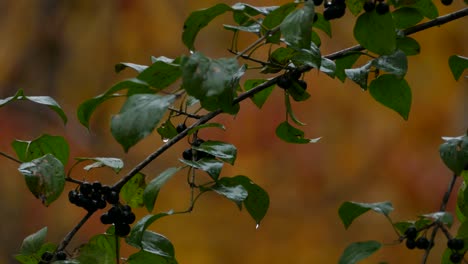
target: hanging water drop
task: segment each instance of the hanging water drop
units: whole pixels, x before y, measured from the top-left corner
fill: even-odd
[[[165,143],[167,143],[169,140],[169,138],[164,138],[161,140]]]
[[[259,228],[259,224],[257,222],[255,229],[258,229]]]
[[[189,50],[189,52],[191,55],[195,53],[194,52],[193,50]]]

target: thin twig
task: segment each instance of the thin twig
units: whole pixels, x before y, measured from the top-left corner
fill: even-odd
[[[444,212],[448,203],[450,197],[457,179],[457,175],[453,175],[448,187],[447,191],[445,193],[439,210],[440,212]],[[430,245],[433,245],[436,236],[438,231],[441,226],[441,224],[437,224],[433,229],[431,235],[430,241]],[[432,246],[431,246],[426,249],[422,259],[422,264],[426,264],[429,255],[432,248]]]
[[[10,155],[0,151],[0,155],[5,157],[20,164],[22,163],[21,161],[11,156]]]
[[[196,115],[182,111],[178,109],[172,108],[174,107],[172,107],[167,108],[171,111],[176,113],[180,115],[184,115],[191,118],[195,119],[199,119],[203,116],[197,115]]]
[[[242,51],[240,52],[236,55],[236,59],[248,52],[250,50],[254,48],[268,37],[274,34],[279,31],[280,27],[278,26],[269,31],[264,35],[252,43]]]
[[[91,212],[87,212],[87,213],[75,227],[67,234],[61,242],[57,249],[57,251],[63,251],[69,243],[73,237],[83,225],[92,215],[95,212],[93,211],[89,211]]]

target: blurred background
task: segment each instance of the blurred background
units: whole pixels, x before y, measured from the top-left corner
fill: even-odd
[[[225,165],[221,176],[246,175],[267,190],[271,199],[269,211],[258,230],[246,211],[239,211],[233,203],[212,193],[202,196],[191,214],[172,216],[156,222],[149,228],[166,236],[173,242],[179,263],[336,263],[344,248],[351,242],[374,239],[389,245],[362,263],[419,263],[423,252],[407,250],[404,245],[392,245],[397,238],[390,225],[382,216],[369,213],[359,219],[346,231],[341,223],[337,211],[342,202],[349,200],[363,202],[391,201],[396,209],[391,215],[394,221],[410,220],[421,214],[437,211],[451,174],[440,161],[438,150],[442,136],[459,136],[466,131],[468,123],[468,79],[462,77],[458,82],[454,81],[448,66],[448,57],[454,54],[468,56],[466,18],[413,35],[422,45],[421,55],[410,57],[407,79],[412,88],[413,100],[409,120],[405,121],[394,112],[375,102],[370,95],[348,80],[343,84],[313,70],[305,76],[312,98],[304,103],[294,103],[293,107],[299,119],[308,124],[303,128],[308,138],[323,137],[318,144],[300,145],[287,144],[275,137],[275,128],[284,118],[283,93],[277,88],[260,111],[249,101],[243,102],[238,116],[220,116],[214,121],[224,123],[228,131],[203,130],[201,138],[228,141],[238,147],[238,157],[235,166]],[[0,109],[0,150],[12,154],[11,143],[14,139],[32,140],[44,133],[64,136],[71,145],[71,157],[113,156],[123,158],[127,166],[122,175],[163,143],[158,135],[152,135],[134,147],[126,154],[111,136],[109,127],[111,115],[119,111],[122,101],[115,99],[101,106],[92,117],[90,132],[79,124],[76,117],[76,108],[83,101],[104,92],[116,82],[136,75],[130,70],[115,75],[113,66],[119,62],[150,64],[150,56],[176,57],[189,52],[181,43],[182,24],[191,11],[213,5],[220,0],[181,1],[81,0],[56,1],[0,0],[0,98],[11,96],[20,88],[28,95],[48,95],[54,97],[68,114],[69,122],[64,126],[58,116],[47,108],[26,102],[12,103]],[[12,256],[18,252],[23,238],[45,226],[49,226],[48,241],[58,243],[85,213],[83,209],[71,206],[64,196],[47,208],[30,194],[14,162],[1,158],[0,163],[0,207],[2,218],[0,229],[0,263],[17,263]],[[228,14],[217,19],[200,33],[195,47],[211,57],[227,57],[232,33],[223,29],[221,25],[233,21]],[[190,196],[184,173],[180,173],[171,180],[160,193],[155,211],[182,210],[188,206]],[[323,55],[357,44],[352,39],[353,16],[349,12],[344,18],[332,21],[333,41],[320,32]],[[151,179],[168,167],[180,165],[177,160],[189,145],[183,140],[145,169],[144,173]],[[95,214],[72,241],[68,251],[84,243],[94,234],[104,232],[106,228],[99,221],[99,214]],[[100,169],[86,176],[89,181],[99,180],[111,184],[118,178],[110,170]],[[438,263],[446,241],[440,238],[429,263]],[[460,0],[449,7],[438,5],[440,14],[447,14],[465,6]],[[252,5],[278,5],[287,1],[245,0]],[[256,37],[246,35],[241,38],[240,48],[247,46]],[[86,177],[84,171],[77,167],[72,175],[79,179]],[[135,251],[130,248],[125,248],[124,257]],[[142,209],[135,212],[141,217],[148,213]],[[66,192],[76,186],[67,183]],[[454,211],[453,198],[448,209]],[[249,73],[249,77],[259,77],[254,73]],[[223,1],[232,5],[236,1]]]

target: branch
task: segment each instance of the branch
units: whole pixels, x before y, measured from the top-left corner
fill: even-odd
[[[0,155],[5,157],[20,164],[22,163],[21,161],[11,156],[10,155],[0,151]]]
[[[430,28],[435,26],[439,26],[452,21],[463,17],[468,15],[468,8],[465,8],[454,12],[434,19],[424,23],[416,25],[407,29],[403,30],[403,33],[406,37],[413,34]],[[355,46],[338,51],[325,56],[327,58],[331,60],[335,60],[344,56],[351,52],[361,51],[366,49],[360,45]]]
[[[57,251],[63,251],[69,243],[73,237],[83,225],[92,215],[95,212],[87,212],[87,213],[77,225],[67,234],[61,242],[57,249]]]
[[[447,190],[444,195],[439,211],[444,212],[448,203],[450,197],[457,179],[457,175],[454,174],[449,184],[449,186]],[[430,245],[434,245],[434,241],[438,231],[442,224],[437,224],[433,229],[431,235],[430,241]],[[425,251],[423,258],[421,263],[424,264],[426,263],[429,255],[432,248],[432,246],[429,246]]]
[[[148,165],[152,161],[163,153],[173,145],[188,135],[189,130],[205,123],[222,113],[222,109],[219,109],[202,116],[199,120],[189,127],[167,142],[137,165],[125,176],[113,186],[118,190],[135,175]],[[455,20],[468,15],[468,7],[455,12],[409,28],[404,31],[405,35],[410,35],[420,31]],[[241,94],[233,100],[233,104],[239,103],[244,100],[265,89],[277,83],[279,76],[277,76],[255,87],[248,91]],[[323,57],[333,60],[340,58],[346,55],[350,52],[360,51],[364,50],[364,47],[357,45],[325,56]],[[260,42],[258,40],[254,42],[255,45],[249,45],[249,47],[237,55],[238,57]],[[297,69],[301,72],[305,72],[313,68],[309,66],[304,66]],[[278,28],[276,28],[271,30],[270,34],[275,33]]]

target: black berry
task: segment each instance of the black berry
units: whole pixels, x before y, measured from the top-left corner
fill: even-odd
[[[453,2],[453,0],[441,0],[441,2],[442,4],[447,6],[452,4]]]
[[[118,203],[119,199],[119,193],[117,191],[113,190],[112,190],[104,197],[106,197],[106,201],[111,204],[115,204]]]
[[[176,129],[177,133],[180,133],[186,129],[188,127],[184,124],[186,123],[182,123],[178,125],[177,125]]]
[[[80,185],[80,191],[83,195],[87,195],[91,194],[92,190],[92,185],[89,183],[85,182]]]
[[[115,224],[115,234],[118,236],[122,237],[126,236],[130,233],[131,227],[130,229],[130,225],[126,224]]]
[[[284,75],[280,75],[277,80],[277,84],[280,88],[284,89],[288,89],[291,85],[292,83],[289,77]]]
[[[329,7],[325,9],[323,14],[325,19],[328,20],[330,20],[340,18],[344,16],[346,8],[346,6],[345,4],[341,4],[339,5],[334,5]]]
[[[55,256],[57,260],[66,260],[67,256],[65,252],[63,251],[60,251],[56,252]]]
[[[41,259],[47,262],[52,260],[53,256],[54,255],[50,252],[47,251],[45,252],[41,255]]]
[[[421,237],[416,240],[416,247],[419,249],[425,249],[429,248],[430,243],[428,239],[425,237]]]
[[[449,249],[456,250],[462,250],[464,247],[464,243],[463,239],[455,238],[451,239],[450,238],[447,242],[447,246]]]
[[[191,148],[184,150],[183,154],[182,152],[182,157],[186,160],[192,160],[193,157],[192,150]]]
[[[315,6],[320,6],[323,2],[323,0],[313,0]]]
[[[453,252],[450,256],[450,261],[453,263],[460,263],[463,258],[463,255],[457,252]]]
[[[388,4],[384,3],[386,2],[381,2],[376,5],[376,11],[378,14],[383,15],[389,12],[389,8]]]
[[[111,217],[110,216],[108,212],[105,212],[107,213],[102,214],[100,218],[101,223],[106,225],[108,224],[112,224],[113,222]]]
[[[203,139],[197,138],[192,144],[193,146],[198,147],[205,142]]]
[[[324,7],[327,8],[333,5],[333,3],[329,1],[327,1],[324,3]]]
[[[96,181],[97,182],[93,182],[92,187],[93,191],[96,192],[101,192],[102,186],[102,184],[100,182]]]
[[[70,203],[75,204],[78,202],[78,192],[74,190],[73,190],[69,192],[68,196]]]
[[[363,9],[364,7],[365,12],[372,12],[375,8],[375,3],[371,0],[370,1],[366,1],[364,4]]]
[[[415,228],[417,227],[411,226],[405,231],[405,234],[407,238],[408,239],[413,240],[417,237],[418,233],[417,229]]]
[[[412,239],[407,239],[405,244],[408,249],[412,249],[416,248],[416,241]]]
[[[127,224],[131,224],[135,222],[136,217],[134,213],[130,211],[126,211],[123,213],[123,217],[122,217],[124,221],[123,222]]]

